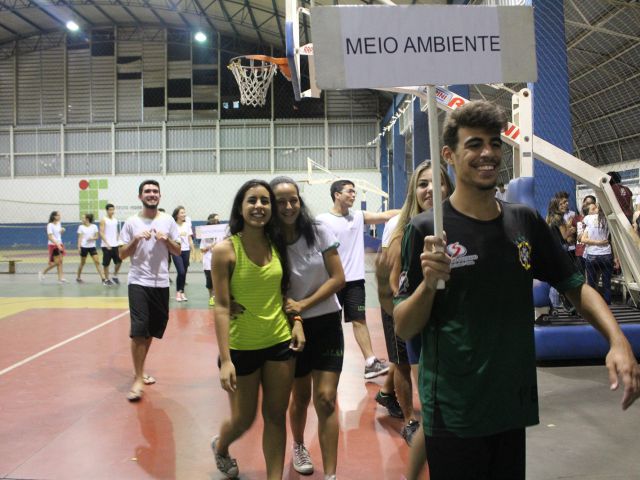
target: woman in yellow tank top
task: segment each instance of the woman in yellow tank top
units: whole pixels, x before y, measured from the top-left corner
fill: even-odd
[[[274,193],[266,182],[259,180],[250,180],[243,185],[235,196],[229,223],[231,237],[215,245],[213,252],[213,282],[216,293],[215,326],[220,356],[219,362],[221,387],[230,393],[231,418],[225,420],[211,443],[218,469],[229,478],[236,478],[239,473],[236,460],[229,455],[229,446],[251,427],[256,415],[259,387],[263,389],[263,451],[269,480],[282,479],[286,439],[286,414],[295,368],[293,352],[302,350],[305,341],[301,321],[289,320],[283,309],[283,298],[288,286],[288,267],[286,247],[276,216],[272,211],[275,201]]]

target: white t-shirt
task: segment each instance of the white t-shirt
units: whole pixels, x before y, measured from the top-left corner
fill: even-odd
[[[385,225],[382,236],[381,245],[382,248],[388,248],[390,244],[392,235],[396,229],[398,223],[401,215],[396,215],[389,220]]]
[[[101,246],[106,248],[107,246],[112,247],[116,247],[120,244],[118,237],[118,221],[115,217],[111,218],[108,217],[104,217],[104,230],[103,234],[108,245],[103,241],[101,242]]]
[[[96,245],[96,239],[95,237],[98,233],[98,227],[94,224],[90,224],[86,226],[82,223],[77,230],[78,235],[82,235],[81,240],[81,247],[86,248],[94,248]]]
[[[338,248],[337,239],[326,225],[319,223],[317,227],[316,243],[310,249],[303,235],[293,244],[287,247],[290,273],[290,286],[286,295],[294,300],[299,300],[309,297],[321,287],[329,278],[324,261],[323,253],[332,248]],[[339,311],[341,308],[335,293],[302,313],[304,319],[316,317],[330,313]]]
[[[332,213],[324,213],[317,216],[317,220],[327,225],[339,242],[338,250],[344,270],[346,281],[364,280],[365,274],[364,239],[363,235],[364,231],[364,215],[362,211],[350,210],[346,216],[339,216]]]
[[[607,226],[601,227],[599,224],[597,214],[590,214],[583,218],[584,229],[587,234],[588,239],[599,241],[608,240],[609,231]],[[602,246],[590,245],[586,245],[585,250],[585,255],[607,255],[612,253],[611,246],[609,244]]]
[[[203,253],[202,260],[203,270],[207,271],[211,270],[211,263],[213,258],[212,254],[212,250],[213,246],[217,243],[216,239],[212,238],[203,238],[200,242],[200,248],[202,249],[208,247],[210,249]]]
[[[48,245],[55,245],[62,242],[62,227],[61,223],[47,223],[47,236],[53,235],[55,242],[51,241],[48,236]]]
[[[144,286],[161,288],[169,286],[168,258],[169,252],[165,242],[158,242],[153,234],[160,232],[166,233],[169,239],[179,242],[179,235],[177,225],[171,216],[159,211],[154,219],[149,219],[136,214],[125,221],[120,236],[121,241],[125,244],[129,244],[137,234],[145,230],[152,231],[152,237],[148,240],[141,239],[138,243],[135,251],[130,258],[130,268],[128,278],[128,283]]]
[[[186,221],[182,223],[184,224],[178,226],[178,230],[180,238],[181,251],[190,251],[190,245],[189,238],[193,235],[191,225],[191,223]]]

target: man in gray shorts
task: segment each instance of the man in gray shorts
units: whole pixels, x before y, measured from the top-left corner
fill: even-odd
[[[153,337],[162,338],[168,322],[169,304],[169,287],[168,254],[180,255],[180,246],[178,229],[173,217],[157,210],[161,196],[159,184],[156,180],[145,180],[140,184],[138,197],[141,201],[143,206],[141,211],[127,220],[122,229],[120,238],[123,244],[119,249],[120,259],[131,257],[131,263],[128,278],[128,290],[131,324],[130,336],[131,340],[131,350],[135,374],[134,382],[126,397],[130,401],[138,401],[142,397],[144,385],[155,383],[155,379],[144,373],[144,365]]]

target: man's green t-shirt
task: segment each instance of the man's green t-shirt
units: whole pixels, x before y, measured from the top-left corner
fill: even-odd
[[[580,285],[585,281],[539,214],[526,206],[501,202],[501,215],[492,221],[481,221],[470,218],[455,210],[448,200],[443,203],[443,223],[447,238],[447,253],[452,257],[451,276],[444,290],[437,292],[430,318],[423,332],[419,387],[425,434],[432,436],[456,435],[462,437],[485,436],[538,423],[538,402],[533,328],[534,314],[532,283],[534,278],[547,282],[562,292]],[[433,234],[433,212],[425,212],[413,218],[405,231],[402,248],[402,271],[398,296],[399,301],[411,295],[423,279],[420,261],[425,236]]]

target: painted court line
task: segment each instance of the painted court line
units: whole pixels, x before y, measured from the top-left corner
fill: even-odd
[[[70,338],[50,347],[35,354],[0,371],[0,376],[5,374],[48,353],[65,345],[94,331],[128,314],[129,310],[125,311],[93,327]]]

